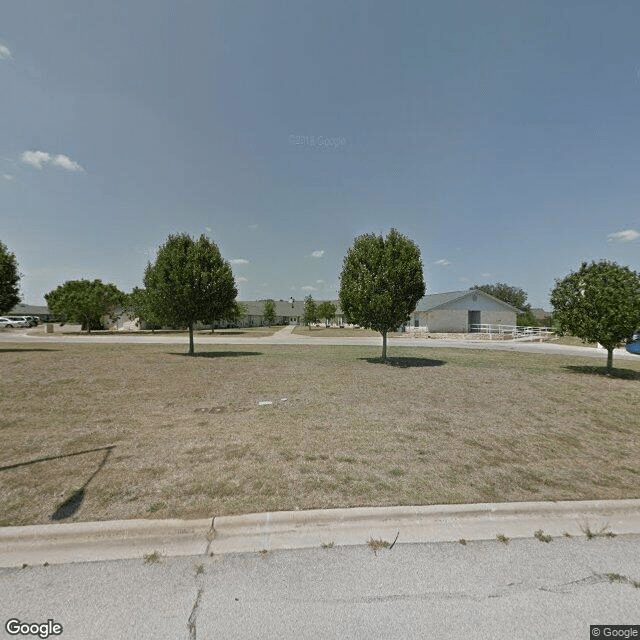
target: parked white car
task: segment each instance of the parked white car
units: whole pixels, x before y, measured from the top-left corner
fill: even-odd
[[[31,326],[31,323],[23,316],[10,316],[6,317],[0,317],[0,327],[5,328],[19,327],[23,328],[27,328]]]

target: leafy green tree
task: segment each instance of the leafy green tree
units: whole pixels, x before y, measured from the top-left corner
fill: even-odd
[[[18,267],[15,255],[9,251],[7,247],[0,241],[0,315],[8,312],[21,301],[18,284],[20,279],[20,275],[18,271]]]
[[[317,306],[312,296],[308,295],[305,299],[304,314],[303,321],[305,325],[309,325],[318,321],[318,317]]]
[[[337,309],[336,305],[329,301],[325,301],[320,303],[317,307],[317,314],[318,318],[325,320],[325,324],[328,326],[329,322],[335,317]]]
[[[267,323],[269,327],[274,323],[276,319],[275,306],[275,302],[272,300],[265,300],[263,308],[263,319]]]
[[[246,316],[247,312],[247,307],[241,303],[234,301],[233,305],[227,313],[223,315],[222,320],[231,324],[237,324],[242,318]],[[212,331],[213,333],[213,326]]]
[[[612,369],[614,348],[619,345],[640,326],[640,275],[627,267],[622,267],[613,262],[604,260],[599,262],[583,263],[577,272],[572,272],[562,280],[557,280],[551,295],[551,302],[554,308],[554,323],[560,336],[568,332],[587,342],[599,342],[607,351],[607,371],[610,375]]]
[[[106,315],[113,315],[117,308],[126,303],[128,297],[113,284],[107,284],[98,279],[92,281],[86,280],[74,280],[66,282],[44,296],[51,312],[64,322],[81,323],[83,329],[89,331],[102,328],[102,317]]]
[[[527,293],[522,289],[499,282],[495,284],[474,285],[471,289],[484,291],[486,293],[523,311],[530,310],[530,305],[526,303],[527,297]]]
[[[528,308],[522,313],[517,315],[516,322],[517,326],[526,327],[535,327],[539,325],[539,321],[532,312],[530,308]]]
[[[159,318],[155,317],[152,310],[149,305],[145,290],[135,287],[131,293],[127,297],[126,306],[137,316],[139,321],[145,323],[147,329],[154,331],[161,328],[162,324]]]
[[[195,240],[186,234],[170,235],[164,245],[160,247],[154,264],[149,263],[145,271],[144,280],[145,289],[142,298],[143,311],[153,320],[163,325],[183,325],[189,328],[189,355],[194,355],[193,328],[195,323],[210,324],[226,317],[232,312],[237,292],[230,264],[223,259],[217,246],[204,235]]]
[[[392,228],[386,238],[371,233],[358,236],[344,258],[339,296],[341,307],[348,322],[379,331],[383,338],[382,360],[387,359],[387,334],[408,321],[418,302],[425,294],[425,285],[420,251],[418,245]]]

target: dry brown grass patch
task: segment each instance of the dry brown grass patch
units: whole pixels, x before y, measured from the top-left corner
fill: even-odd
[[[0,525],[47,523],[57,513],[62,522],[153,517],[196,518],[261,511],[339,507],[506,501],[637,498],[640,472],[639,420],[634,405],[640,382],[635,378],[606,378],[566,368],[589,366],[589,359],[476,350],[392,348],[390,356],[412,362],[417,366],[389,366],[375,361],[380,347],[214,346],[216,357],[187,358],[172,345],[55,344],[33,348],[16,342],[0,348],[3,376],[0,386],[0,429],[3,445],[0,461]],[[418,366],[420,358],[441,363],[437,366]],[[640,363],[624,363],[625,369],[640,372]]]

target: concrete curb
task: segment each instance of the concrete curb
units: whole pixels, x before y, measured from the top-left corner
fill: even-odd
[[[284,512],[217,517],[214,521],[214,537],[210,550],[215,553],[313,547],[332,542],[336,545],[351,545],[364,544],[371,538],[382,538],[392,542],[398,534],[398,543],[430,542],[495,539],[499,532],[510,538],[530,538],[538,528],[555,537],[563,536],[565,532],[573,536],[585,535],[583,529],[587,527],[596,533],[608,525],[608,530],[621,534],[640,534],[640,500],[620,500],[613,501],[546,502],[384,507],[380,508],[358,508]]]
[[[12,567],[47,563],[52,564],[133,558],[141,558],[146,554],[156,551],[166,556],[200,555],[206,553],[212,536],[213,518],[198,520],[129,520],[7,527],[0,528],[0,567]]]
[[[177,520],[133,520],[25,526],[0,528],[0,567],[20,567],[24,565],[67,563],[142,557],[154,551],[169,556],[184,556],[319,547],[323,544],[346,545],[364,545],[371,538],[393,541],[398,533],[398,543],[487,540],[495,539],[498,533],[511,538],[531,538],[538,529],[551,536],[584,536],[587,527],[594,533],[609,531],[619,534],[640,534],[640,500],[597,501],[566,502],[491,503],[462,505],[371,507],[250,514],[189,521]]]

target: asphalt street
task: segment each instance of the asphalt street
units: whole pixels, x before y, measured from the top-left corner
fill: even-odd
[[[498,540],[398,545],[375,552],[366,546],[360,546],[169,558],[149,563],[139,559],[0,569],[2,637],[25,637],[9,635],[4,625],[11,619],[32,623],[45,623],[50,619],[61,626],[63,640],[240,639],[425,639],[589,639],[591,624],[640,625],[640,589],[633,584],[640,579],[640,536],[554,538],[549,544],[530,538],[503,543]]]

